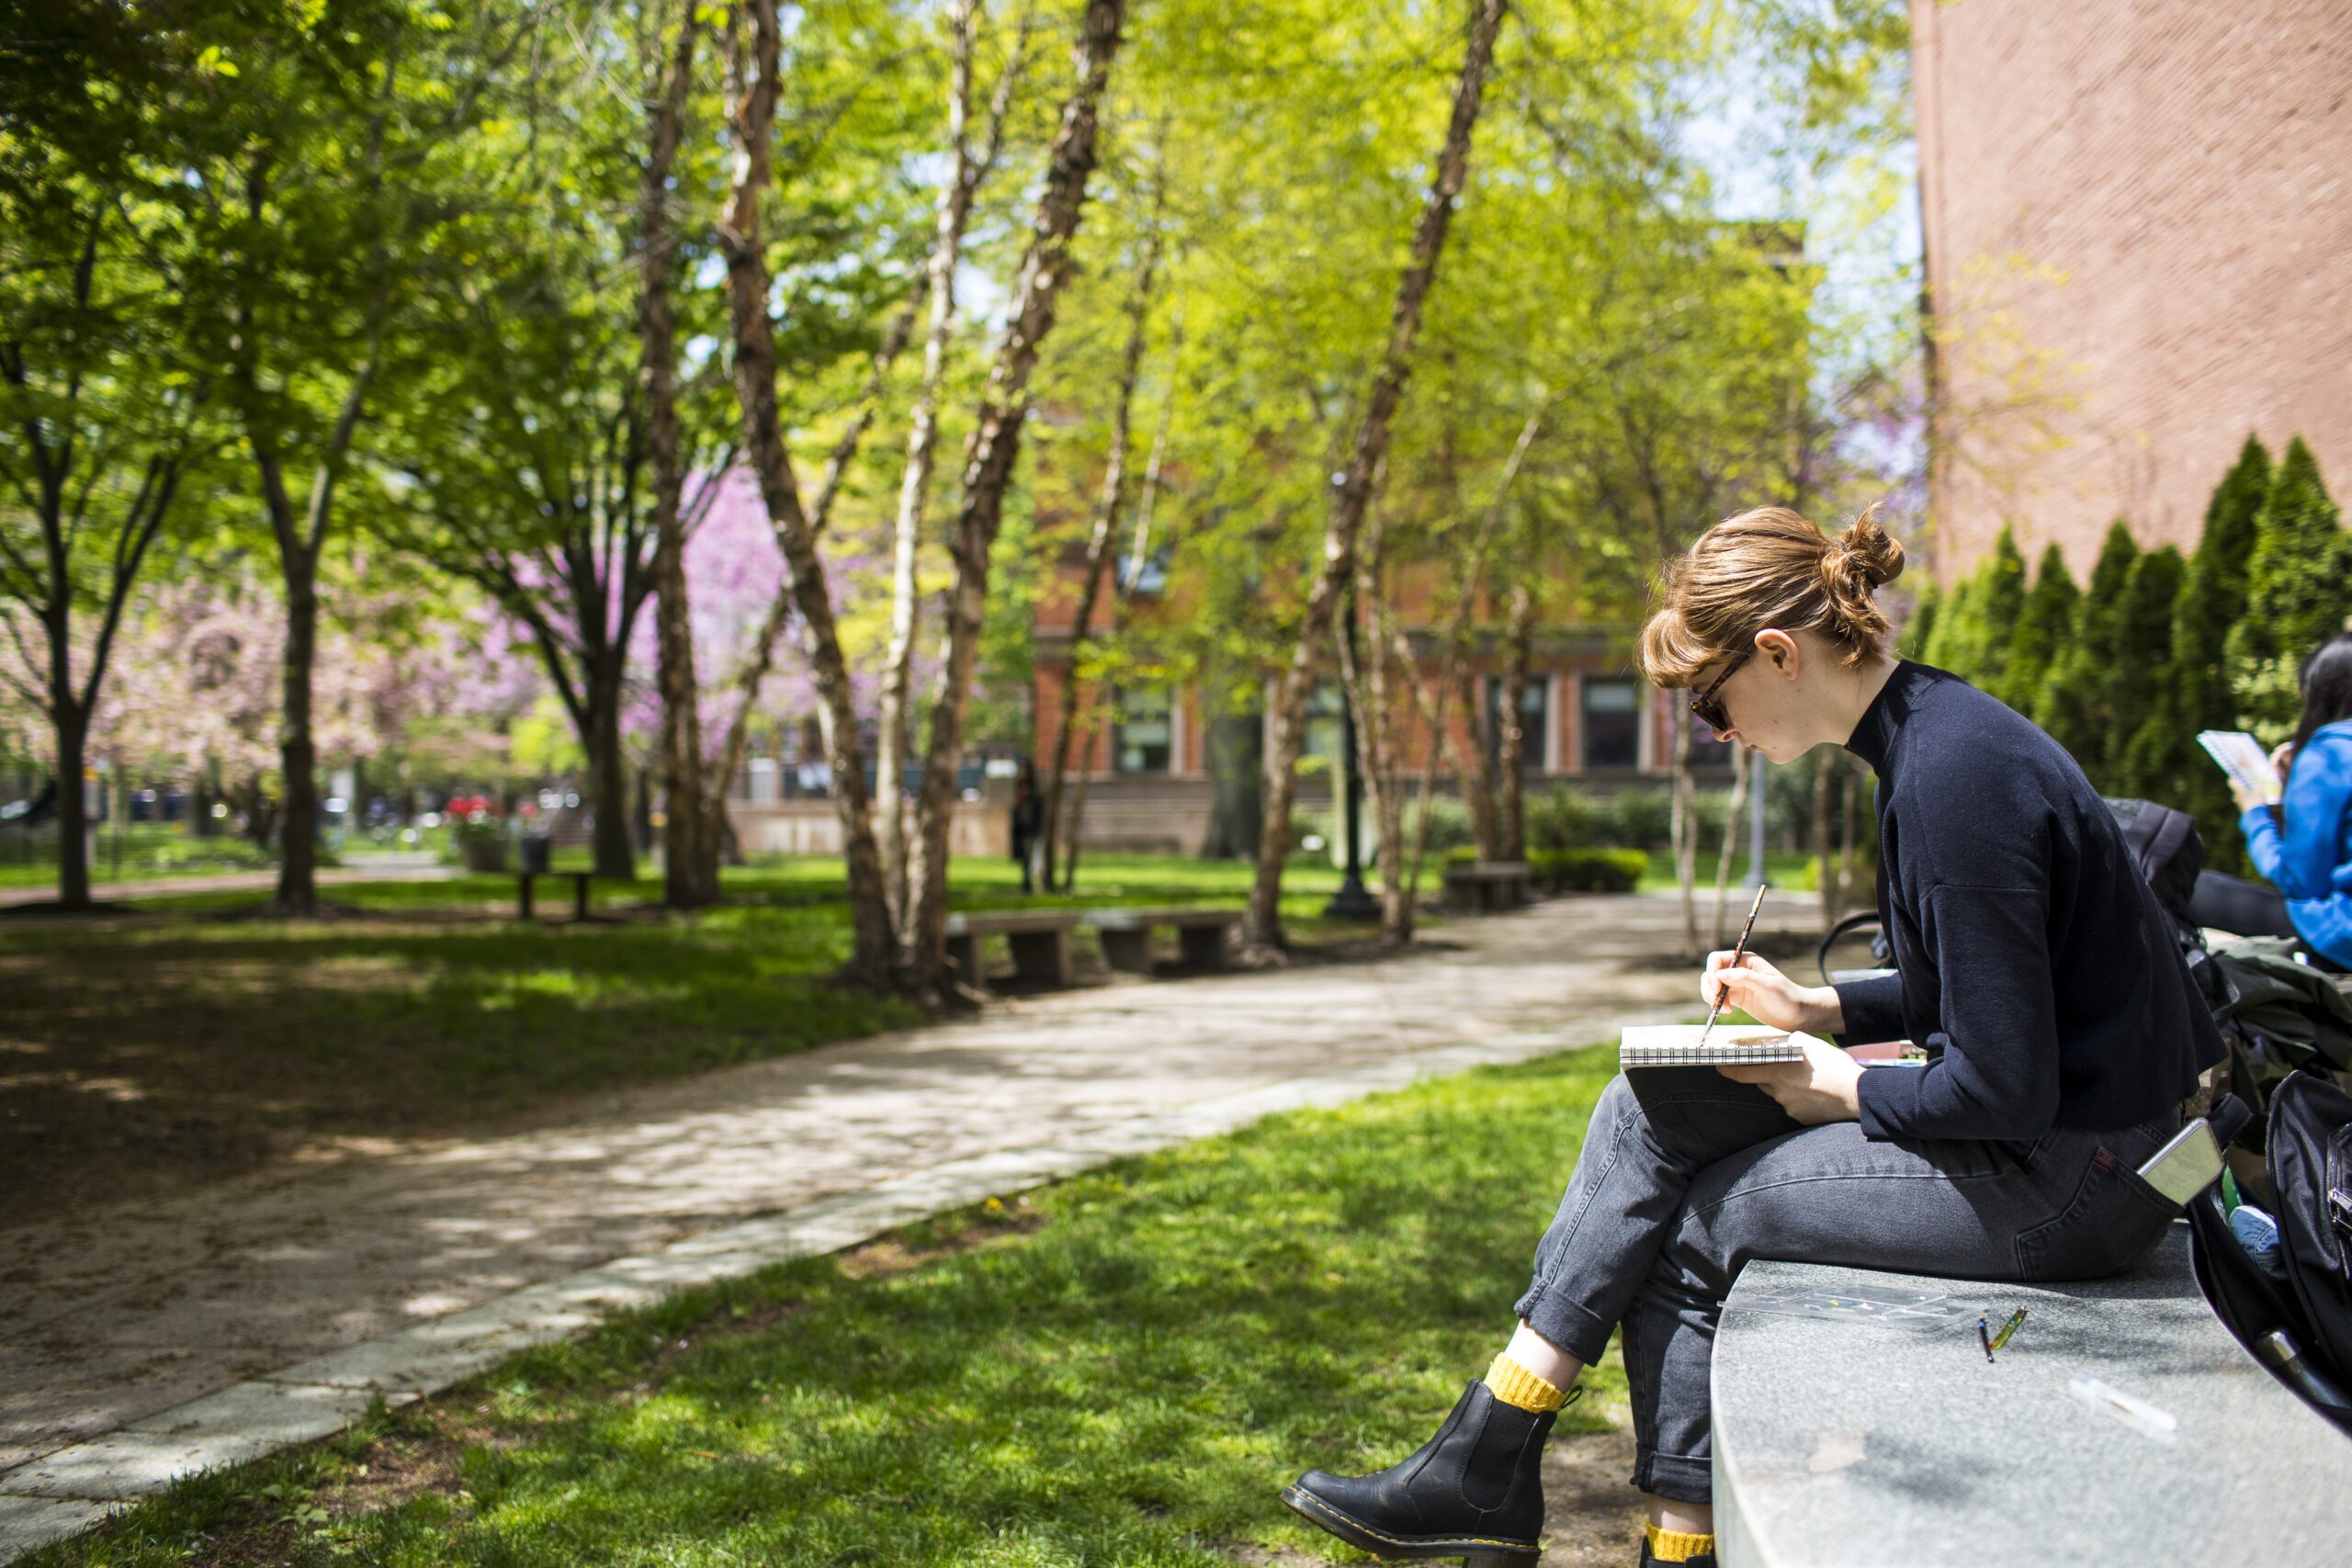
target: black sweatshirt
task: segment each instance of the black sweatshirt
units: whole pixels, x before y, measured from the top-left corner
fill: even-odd
[[[2054,1126],[2109,1132],[2140,1123],[2193,1092],[2199,1072],[2222,1059],[2223,1048],[2160,906],[2135,865],[2113,817],[2071,757],[2047,734],[2001,703],[1947,672],[1903,660],[1847,742],[1878,773],[1879,905],[1899,968],[1897,976],[1837,986],[1849,1043],[1908,1037],[1930,1053],[1925,1067],[1868,1070],[1859,1089],[1860,1125],[1872,1137],[2032,1140]]]

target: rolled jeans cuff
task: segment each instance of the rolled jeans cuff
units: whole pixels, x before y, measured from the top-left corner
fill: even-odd
[[[1646,1446],[1637,1446],[1636,1461],[1632,1484],[1643,1494],[1681,1503],[1702,1506],[1712,1506],[1713,1461],[1709,1456],[1689,1456],[1663,1454]]]
[[[1616,1325],[1597,1317],[1581,1303],[1572,1300],[1564,1292],[1553,1291],[1548,1281],[1537,1279],[1514,1305],[1514,1313],[1544,1339],[1589,1368],[1600,1359]]]

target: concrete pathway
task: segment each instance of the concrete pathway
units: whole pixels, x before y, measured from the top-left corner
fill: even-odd
[[[445,1386],[507,1352],[688,1285],[855,1242],[923,1213],[1237,1125],[1292,1105],[1332,1103],[1415,1077],[1609,1038],[1620,1020],[1694,1010],[1693,976],[1657,962],[1675,943],[1673,901],[1647,897],[1561,899],[1519,914],[1450,923],[1426,950],[1391,961],[1112,987],[1002,1003],[972,1021],[841,1045],[567,1106],[561,1119],[495,1138],[409,1142],[322,1165],[280,1167],[164,1203],[0,1230],[0,1561],[185,1472],[336,1430],[379,1389],[402,1394]],[[1761,927],[1810,925],[1810,898],[1769,903]]]
[[[185,895],[239,891],[273,892],[277,882],[275,870],[164,876],[92,884],[92,897],[101,902]],[[315,874],[317,885],[323,887],[360,882],[448,880],[460,874],[448,866],[357,866],[322,869]],[[0,909],[52,902],[57,897],[53,882],[33,886],[0,889]]]

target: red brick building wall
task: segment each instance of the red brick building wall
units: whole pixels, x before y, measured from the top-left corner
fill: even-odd
[[[2143,545],[2195,545],[2206,501],[2250,431],[2276,451],[2300,432],[2339,494],[2352,489],[2352,6],[2344,0],[1911,0],[1922,213],[1938,343],[1938,433],[1930,501],[1936,574],[1946,582],[1983,555],[2006,520],[2030,559],[2054,539],[2081,575],[2109,521],[2122,516]]]

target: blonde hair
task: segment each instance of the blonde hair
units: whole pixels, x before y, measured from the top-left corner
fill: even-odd
[[[1713,526],[1663,571],[1660,602],[1641,633],[1638,658],[1644,676],[1660,688],[1686,688],[1708,662],[1747,648],[1759,630],[1813,631],[1838,645],[1849,668],[1884,649],[1891,627],[1874,599],[1874,590],[1901,574],[1904,550],[1877,523],[1875,505],[1862,513],[1833,541],[1809,520],[1789,507],[1767,506],[1742,513]]]

